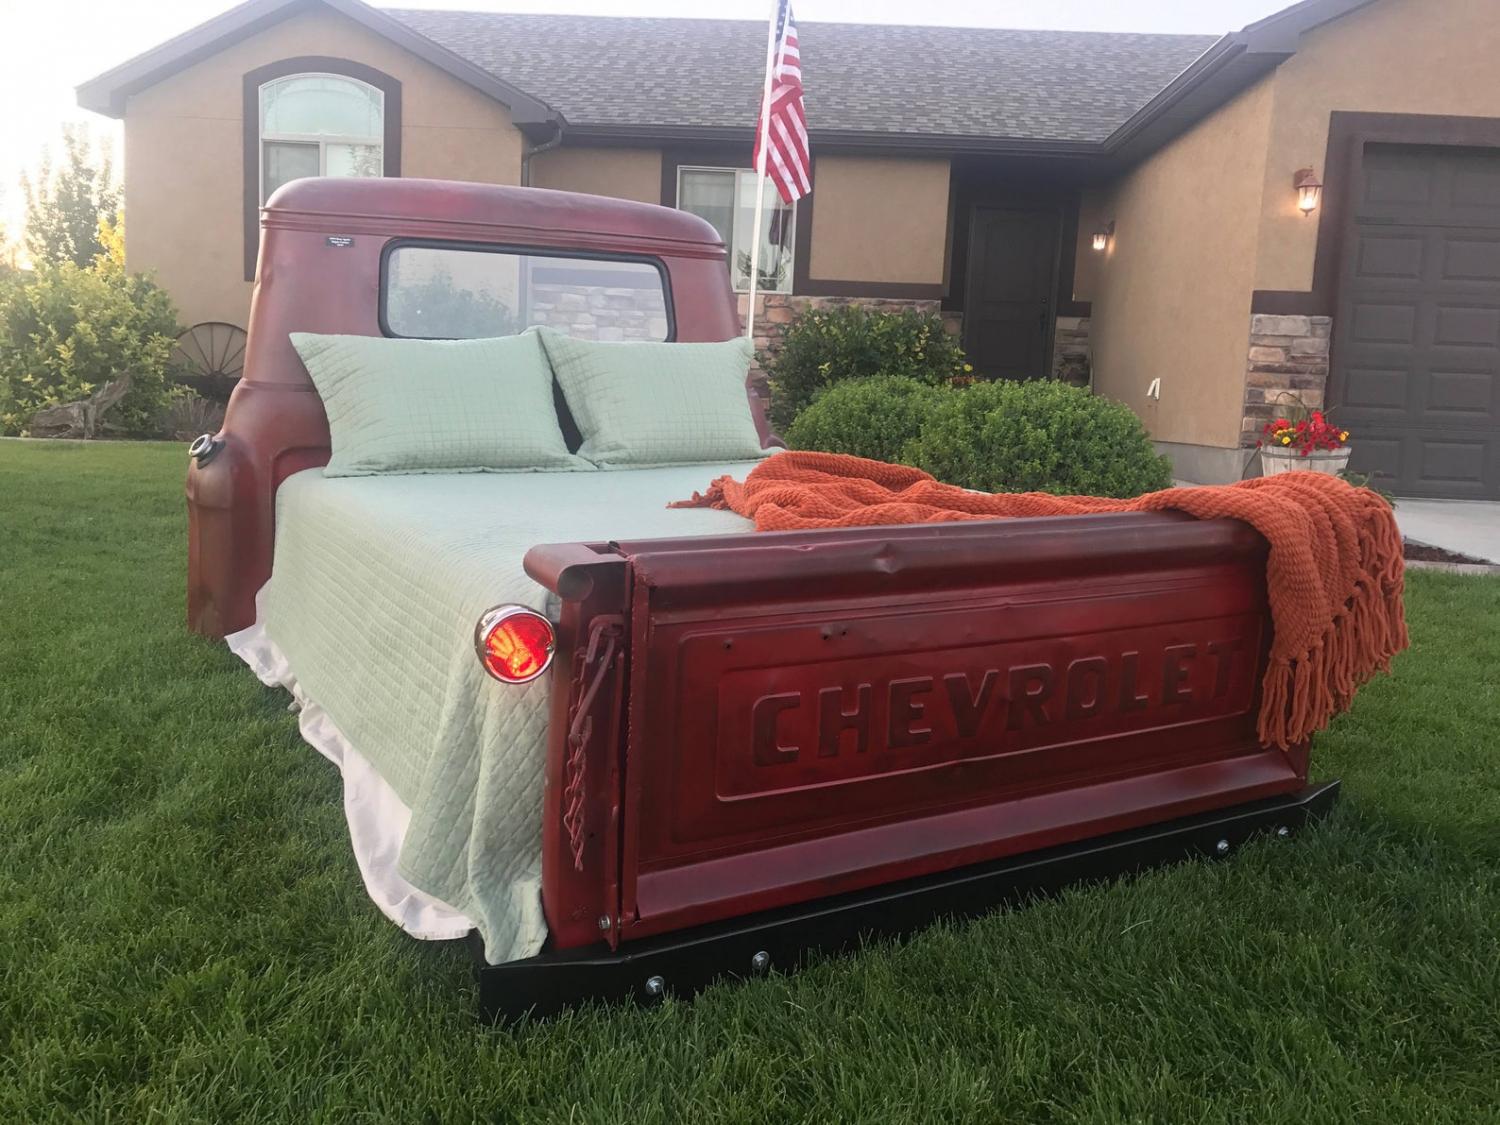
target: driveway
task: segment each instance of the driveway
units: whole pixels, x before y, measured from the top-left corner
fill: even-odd
[[[1402,535],[1411,540],[1478,558],[1500,565],[1500,502],[1410,499],[1397,497],[1395,512]]]

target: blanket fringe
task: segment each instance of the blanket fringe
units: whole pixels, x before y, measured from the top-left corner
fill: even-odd
[[[1403,605],[1404,569],[1400,534],[1378,522],[1361,529],[1359,536],[1360,569],[1340,611],[1334,614],[1317,643],[1293,659],[1273,662],[1265,674],[1258,731],[1262,743],[1284,749],[1325,728],[1334,716],[1347,709],[1359,688],[1379,671],[1389,671],[1392,656],[1409,645]]]
[[[733,479],[727,475],[715,479],[710,485],[707,491],[702,493],[695,491],[689,499],[670,502],[666,505],[670,509],[708,508],[726,511],[729,507],[725,493],[725,483]]]

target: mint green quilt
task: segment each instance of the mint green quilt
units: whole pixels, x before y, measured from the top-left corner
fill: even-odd
[[[547,593],[522,571],[523,554],[538,543],[736,533],[751,529],[744,518],[722,510],[666,508],[726,472],[742,477],[755,463],[606,471],[325,478],[319,469],[296,474],[279,489],[274,569],[259,602],[267,636],[282,650],[305,696],[321,706],[346,738],[412,810],[397,869],[410,883],[475,920],[494,964],[538,953],[546,933],[540,902],[542,781],[545,757],[548,677],[518,688],[492,680],[482,671],[473,649],[473,628],[484,609],[509,601],[545,610]]]

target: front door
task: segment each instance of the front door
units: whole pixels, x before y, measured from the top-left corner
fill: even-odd
[[[1056,211],[976,207],[971,219],[964,340],[967,354],[977,373],[988,378],[1029,379],[1051,376],[1051,346],[1061,223]]]

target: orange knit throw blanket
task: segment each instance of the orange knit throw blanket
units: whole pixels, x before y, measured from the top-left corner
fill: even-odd
[[[1377,494],[1323,474],[1296,472],[1224,486],[1174,488],[1127,500],[1036,493],[984,495],[941,483],[920,470],[840,454],[785,452],[763,461],[740,482],[726,476],[713,481],[707,492],[671,506],[725,508],[754,520],[757,530],[790,530],[1131,511],[1180,510],[1201,519],[1232,517],[1253,525],[1271,544],[1266,576],[1275,632],[1264,682],[1258,730],[1261,743],[1285,749],[1308,738],[1348,706],[1357,688],[1408,644],[1403,607],[1403,544],[1390,506]]]

